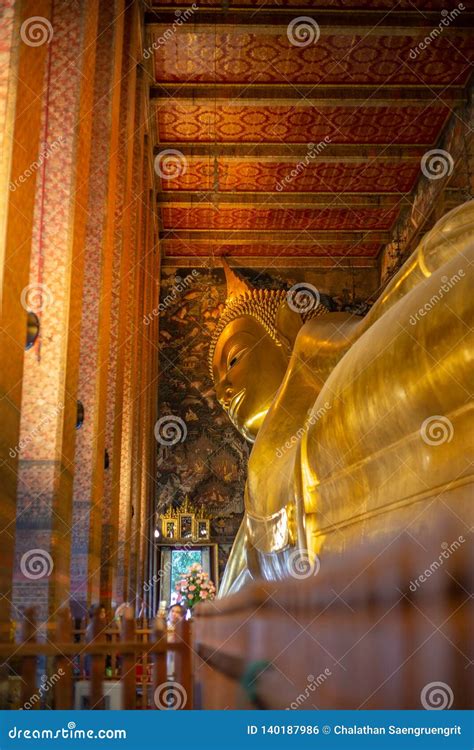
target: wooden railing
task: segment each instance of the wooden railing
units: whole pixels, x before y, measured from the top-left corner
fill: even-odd
[[[22,687],[16,707],[38,708],[46,701],[37,699],[45,676],[52,682],[48,707],[62,710],[76,706],[79,687],[88,689],[88,708],[104,708],[104,693],[113,680],[105,678],[106,660],[118,674],[122,709],[198,708],[217,709],[236,708],[417,709],[430,706],[431,697],[447,708],[467,709],[474,701],[472,677],[474,617],[471,594],[474,590],[473,553],[470,528],[453,513],[428,534],[421,524],[398,536],[322,558],[320,570],[309,571],[307,576],[277,582],[258,581],[232,596],[197,606],[192,623],[181,622],[170,641],[163,620],[148,623],[133,620],[130,610],[117,627],[109,627],[97,612],[88,627],[73,630],[68,610],[60,611],[53,633],[38,627],[32,610],[25,613],[20,643],[0,644],[0,662],[7,662]],[[193,699],[193,682],[198,686]],[[170,661],[174,663],[170,680]]]
[[[69,609],[59,611],[53,633],[38,627],[34,610],[25,611],[19,643],[0,644],[0,661],[8,666],[12,674],[20,677],[21,693],[18,708],[40,709],[46,692],[52,696],[50,708],[69,709],[75,707],[74,692],[80,682],[87,681],[88,705],[92,710],[104,708],[104,687],[114,681],[120,683],[121,709],[163,709],[168,708],[191,709],[193,700],[191,644],[191,622],[182,620],[171,635],[167,631],[165,621],[157,618],[150,627],[144,627],[141,621],[135,621],[130,613],[121,618],[120,626],[109,627],[96,611],[89,628],[73,629]],[[168,668],[170,654],[174,654],[172,680]],[[112,663],[112,676],[106,677],[106,661]],[[141,692],[141,701],[136,700]]]
[[[421,524],[398,536],[322,558],[320,570],[309,571],[306,580],[289,579],[277,583],[258,581],[232,596],[197,606],[193,620],[193,643],[197,656],[194,671],[198,708],[211,709],[239,708],[292,709],[416,709],[439,706],[466,709],[474,703],[474,684],[472,680],[474,616],[472,598],[474,587],[473,549],[470,528],[451,512],[446,520],[428,534]]]

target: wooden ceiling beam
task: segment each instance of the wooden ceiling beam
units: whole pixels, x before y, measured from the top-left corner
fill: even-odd
[[[249,244],[259,243],[259,242],[302,246],[325,242],[350,243],[354,244],[365,241],[385,243],[389,241],[391,236],[390,231],[370,230],[293,230],[289,231],[269,230],[211,230],[207,229],[189,230],[167,229],[160,232],[160,240],[182,240],[186,242],[205,241],[216,245]]]
[[[188,17],[177,23],[176,8],[145,11],[145,23],[148,29],[159,36],[171,28],[174,33],[192,33],[213,31],[218,33],[221,29],[227,34],[230,27],[240,26],[245,33],[259,31],[267,34],[285,32],[284,28],[298,17],[298,11],[287,9],[252,8],[235,10],[226,10],[202,7],[194,11],[190,10]],[[417,35],[428,29],[439,28],[441,18],[439,11],[399,10],[356,10],[349,12],[345,9],[336,10],[308,9],[303,12],[305,17],[309,17],[317,23],[324,34],[365,35],[386,35],[389,30],[390,34]],[[464,10],[455,16],[451,15],[449,25],[443,26],[443,34],[449,34],[460,29],[471,29],[474,25],[474,13]]]
[[[178,151],[185,157],[199,157],[203,158],[228,157],[244,160],[280,161],[297,163],[308,157],[309,165],[321,162],[355,162],[359,163],[376,160],[381,162],[400,163],[409,160],[419,161],[432,144],[335,144],[322,142],[318,150],[318,141],[310,147],[308,143],[267,142],[261,143],[204,143],[170,142],[164,141],[154,147],[154,155],[169,149]]]
[[[347,256],[335,257],[309,255],[302,257],[274,256],[258,257],[244,257],[232,256],[232,267],[239,268],[287,268],[334,269],[361,268],[378,268],[378,262],[376,258],[358,257]],[[174,256],[165,254],[161,261],[162,267],[174,267],[190,268],[194,267],[217,268],[222,267],[220,256],[197,256],[193,255],[181,256]]]
[[[468,101],[465,87],[461,86],[414,85],[410,86],[336,85],[314,84],[294,84],[290,85],[270,84],[199,84],[193,83],[161,84],[157,83],[150,88],[150,98],[158,104],[179,104],[193,106],[209,102],[231,106],[292,106],[296,107],[353,106],[405,106],[410,104],[439,103],[446,102],[455,107]]]
[[[369,193],[365,194],[357,193],[294,193],[272,192],[220,192],[216,194],[211,191],[165,191],[157,194],[158,207],[175,206],[186,208],[205,207],[217,205],[221,207],[246,207],[250,206],[256,208],[264,207],[305,208],[366,208],[384,208],[398,205],[402,207],[410,204],[409,198],[398,193],[382,194]]]

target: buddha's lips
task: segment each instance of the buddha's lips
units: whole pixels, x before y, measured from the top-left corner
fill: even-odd
[[[235,416],[235,414],[245,394],[245,387],[233,397],[229,405],[228,412],[229,417],[232,421]]]

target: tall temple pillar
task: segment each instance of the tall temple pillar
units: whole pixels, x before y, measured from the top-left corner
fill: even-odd
[[[14,586],[14,608],[36,605],[41,619],[52,619],[58,608],[69,600],[73,475],[76,434],[80,331],[90,163],[98,3],[91,0],[80,4],[70,3],[55,4],[51,17],[52,37],[49,47],[42,108],[41,142],[50,150],[38,173],[27,305],[33,307],[40,320],[40,335],[33,350],[26,353],[23,381],[16,533],[16,564]]]
[[[124,54],[124,0],[118,0],[114,3],[102,0],[99,9],[99,27],[95,83],[93,137],[94,148],[91,158],[91,188],[89,197],[87,235],[85,251],[85,280],[83,298],[83,316],[81,330],[81,355],[78,396],[84,406],[86,417],[83,427],[77,435],[77,464],[79,468],[74,481],[73,556],[71,574],[71,593],[76,616],[81,616],[88,605],[100,599],[100,575],[102,530],[101,515],[104,487],[104,473],[111,473],[110,464],[115,458],[105,436],[108,395],[107,381],[112,307],[112,282],[116,228],[121,216],[116,210],[119,176],[119,122],[123,84],[121,83]]]
[[[108,389],[105,433],[111,456],[111,468],[107,475],[104,487],[104,498],[101,512],[102,534],[100,581],[101,599],[105,604],[120,603],[125,597],[126,592],[113,590],[116,575],[119,516],[123,514],[128,518],[131,512],[129,491],[128,466],[130,451],[128,440],[128,371],[135,366],[132,362],[134,337],[133,322],[130,312],[136,297],[136,266],[138,259],[138,251],[136,239],[138,214],[137,207],[141,199],[138,175],[143,166],[143,119],[144,96],[138,82],[138,62],[141,57],[140,19],[137,5],[128,9],[129,21],[126,25],[127,34],[125,42],[129,53],[124,56],[122,75],[122,94],[120,120],[119,153],[122,179],[118,187],[117,204],[120,222],[116,229],[114,252],[115,256],[112,280],[112,308],[111,335],[108,366]],[[129,500],[123,508],[120,503],[121,495],[128,495]]]
[[[141,341],[141,377],[139,385],[140,409],[138,413],[138,426],[141,433],[139,462],[138,462],[140,487],[139,530],[137,537],[137,598],[144,600],[143,584],[148,577],[146,573],[146,558],[147,546],[154,543],[153,537],[149,535],[150,523],[150,515],[153,515],[153,506],[151,502],[150,481],[154,465],[148,454],[150,442],[153,438],[153,429],[149,421],[151,407],[150,392],[151,370],[151,361],[154,349],[148,338],[148,330],[144,322],[153,310],[152,285],[153,256],[149,241],[149,228],[145,225],[143,240],[145,251],[142,267],[143,281],[143,290],[142,303],[138,323]],[[147,205],[154,198],[148,189],[146,195]]]
[[[135,439],[132,429],[137,387],[135,383],[140,371],[138,362],[140,302],[143,292],[141,277],[145,249],[141,237],[151,221],[149,214],[153,206],[144,199],[153,182],[151,147],[149,138],[146,155],[145,140],[148,128],[147,91],[144,73],[138,66],[143,50],[140,10],[137,2],[124,9],[124,3],[117,1],[114,8],[105,2],[100,5],[97,73],[95,85],[94,144],[86,254],[86,283],[84,288],[80,375],[78,396],[85,407],[86,419],[78,438],[77,462],[80,469],[75,478],[74,501],[72,592],[76,615],[81,616],[89,603],[101,601],[107,608],[128,598],[128,576],[124,575],[124,564],[130,553],[131,537],[133,452]],[[119,528],[126,530],[119,547]]]
[[[20,5],[11,0],[5,3],[1,32],[1,67],[0,79],[2,108],[0,112],[0,130],[2,137],[0,152],[0,300],[1,314],[0,337],[0,421],[2,426],[0,445],[0,641],[9,640],[11,608],[19,445],[20,441],[20,417],[26,333],[26,313],[21,292],[27,287],[31,250],[39,149],[44,76],[51,38],[50,23],[51,3],[47,0],[29,0]],[[34,16],[41,16],[42,24],[34,30],[30,20]]]
[[[137,265],[137,297],[134,311],[135,343],[135,371],[130,373],[131,431],[132,436],[131,497],[134,513],[132,525],[130,571],[129,576],[130,596],[140,609],[143,598],[141,562],[143,555],[144,530],[146,523],[146,495],[144,479],[149,470],[149,466],[144,454],[144,448],[147,438],[145,409],[146,399],[147,368],[146,368],[148,352],[145,346],[145,327],[143,321],[148,301],[147,292],[147,256],[143,226],[136,240],[141,248],[140,261]],[[143,202],[147,205],[148,196],[146,190],[143,194]]]

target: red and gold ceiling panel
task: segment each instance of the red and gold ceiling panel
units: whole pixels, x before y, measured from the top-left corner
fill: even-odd
[[[474,35],[457,31],[439,36],[413,59],[410,54],[426,36],[426,29],[415,36],[396,35],[378,36],[351,34],[325,34],[323,28],[318,42],[303,48],[292,45],[278,26],[272,34],[265,28],[257,33],[247,31],[244,27],[214,30],[207,27],[196,31],[184,26],[163,44],[159,43],[159,31],[155,37],[155,75],[158,82],[280,83],[331,84],[406,84],[459,85],[467,82],[474,59]]]
[[[311,106],[240,106],[233,103],[215,106],[211,104],[196,105],[192,104],[183,105],[174,101],[157,105],[157,117],[160,142],[289,142],[298,143],[319,142],[326,138],[332,143],[413,144],[433,144],[450,111],[448,107],[441,104],[420,106],[391,106],[331,107],[318,108]]]
[[[256,208],[241,207],[237,208],[206,206],[188,208],[163,206],[162,213],[164,229],[196,229],[239,230],[302,230],[381,230],[390,228],[398,213],[397,207],[380,209],[358,209],[324,208],[316,210],[308,209]]]
[[[448,27],[438,25],[459,0],[349,0],[201,0],[196,9],[191,0],[164,0],[146,12],[150,46],[154,47],[155,82],[152,91],[157,140],[155,152],[178,151],[179,168],[172,174],[160,172],[159,197],[163,248],[168,257],[229,255],[242,258],[276,257],[319,258],[362,258],[372,263],[390,237],[402,204],[406,204],[420,174],[423,153],[439,144],[443,129],[454,108],[466,99],[466,87],[474,62],[474,37],[469,7]],[[289,29],[294,19],[308,15],[319,31],[311,43],[300,45],[290,42]],[[326,140],[329,147],[311,157],[306,148]]]
[[[291,241],[287,243],[256,243],[236,244],[195,241],[185,241],[178,239],[164,239],[167,256],[178,257],[193,256],[197,257],[220,256],[245,257],[313,257],[361,257],[376,258],[380,247],[380,242],[361,241],[352,243],[316,242],[302,244]]]
[[[383,193],[387,192],[406,193],[410,191],[419,172],[419,162],[395,163],[374,161],[370,163],[312,163],[293,178],[288,179],[298,163],[218,158],[218,185],[220,191],[276,192],[366,192]],[[215,186],[215,169],[213,159],[187,158],[186,171],[175,178],[167,180],[164,184],[167,190],[212,191]]]

